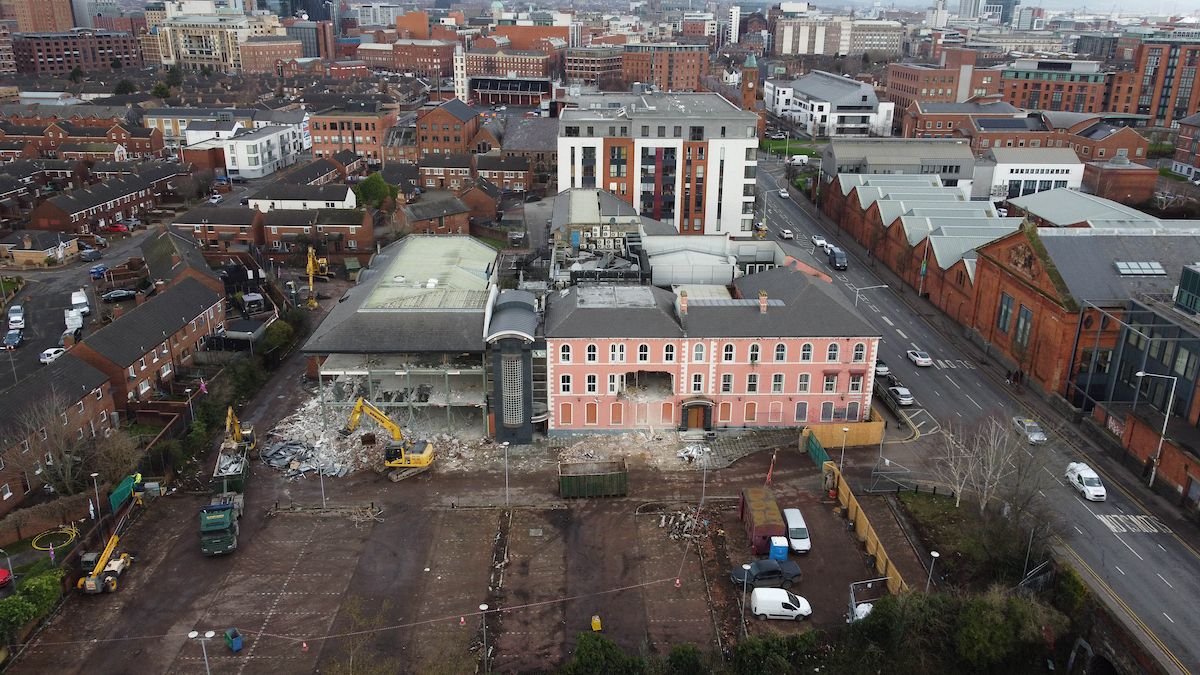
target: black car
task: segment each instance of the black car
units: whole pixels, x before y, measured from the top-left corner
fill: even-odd
[[[8,331],[3,339],[3,347],[7,350],[17,349],[23,341],[23,332],[19,329],[13,329]]]
[[[845,252],[839,248],[833,247],[828,251],[828,263],[836,270],[846,270],[848,267],[848,261]]]
[[[745,584],[748,588],[768,587],[781,587],[786,588],[801,580],[801,571],[798,564],[792,560],[780,561],[770,559],[751,561],[749,570],[745,570],[742,566],[734,567],[731,571],[731,581],[738,586]]]
[[[137,295],[136,291],[125,289],[117,289],[104,293],[100,298],[106,303],[112,303],[132,299]]]
[[[94,262],[100,260],[102,257],[102,253],[98,250],[88,248],[90,249],[83,250],[80,254],[80,260],[84,262]]]

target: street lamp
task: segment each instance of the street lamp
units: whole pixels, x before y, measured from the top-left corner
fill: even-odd
[[[888,284],[882,284],[873,286],[858,288],[854,288],[855,292],[855,307],[857,307],[860,296],[862,291],[885,288],[889,288]]]
[[[95,492],[96,506],[96,517],[98,521],[101,514],[101,507],[98,490],[98,480],[99,472],[93,472],[89,475],[93,480]]]
[[[843,435],[843,440],[842,444],[841,451],[838,468],[840,473],[842,472],[844,464],[844,458],[847,436],[849,431],[849,427],[842,427]]]
[[[4,554],[6,558],[8,569],[10,573],[10,579],[13,584],[14,590],[16,587],[16,579],[11,562],[11,559],[9,555],[4,549],[0,548],[0,553]]]
[[[508,454],[510,442],[506,441],[502,443],[504,451],[505,467],[505,488],[506,508],[508,508],[510,504],[509,491],[509,463]]]
[[[743,594],[741,612],[742,616],[741,617],[743,628],[743,638],[748,637],[748,628],[745,615],[747,589],[749,574],[752,566],[748,563],[743,563],[742,568],[744,573],[743,578]]]
[[[186,387],[185,392],[187,396],[187,399],[189,411],[189,422],[194,421],[194,413],[191,394],[193,389]]]
[[[490,607],[486,604],[480,604],[479,609],[481,613],[483,629],[483,637],[482,641],[483,649],[484,672],[487,673],[490,669],[488,657],[486,622],[486,613]]]
[[[925,589],[925,593],[929,594],[934,567],[938,558],[940,557],[940,553],[935,550],[930,552],[931,560],[927,582]]]
[[[193,630],[188,633],[188,638],[200,641],[207,675],[211,675],[211,671],[207,657],[206,642],[214,638],[215,632],[211,630],[207,631],[201,636],[198,631]]]
[[[1149,373],[1142,371],[1138,371],[1135,375],[1140,378],[1145,377],[1155,377],[1165,379],[1170,379],[1172,383],[1164,417],[1162,428],[1155,455],[1152,461],[1151,471],[1148,483],[1148,487],[1153,487],[1156,477],[1157,470],[1160,460],[1170,415],[1172,410],[1178,377],[1174,376]]]

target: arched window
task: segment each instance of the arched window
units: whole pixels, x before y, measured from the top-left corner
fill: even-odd
[[[786,361],[787,355],[787,349],[786,345],[782,343],[778,343],[774,349],[774,360],[777,362],[782,362]]]
[[[735,346],[732,344],[725,344],[723,348],[723,354],[722,358],[724,362],[730,362],[734,361],[735,357]]]
[[[758,362],[760,355],[760,347],[756,344],[752,344],[749,349],[749,361],[752,363]]]
[[[828,346],[827,351],[827,362],[838,362],[839,358],[839,346],[837,343],[833,343]]]
[[[645,344],[640,344],[638,347],[638,357],[637,355],[638,362],[649,362],[649,345]]]
[[[594,344],[589,344],[586,348],[586,362],[596,362],[598,359],[598,347]]]
[[[693,362],[700,363],[704,362],[705,358],[705,347],[702,343],[698,343],[694,345],[693,356]]]
[[[667,344],[664,348],[664,362],[674,362],[675,358],[675,346],[671,344]]]
[[[862,343],[855,343],[853,350],[853,362],[858,363],[865,361],[865,345]]]
[[[560,349],[560,362],[565,363],[569,363],[571,360],[571,346],[567,344],[563,344]]]
[[[806,343],[802,345],[801,352],[801,362],[811,362],[813,357],[813,345],[810,343]]]

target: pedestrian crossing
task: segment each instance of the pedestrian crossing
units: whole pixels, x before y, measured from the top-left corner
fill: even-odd
[[[961,359],[954,360],[950,359],[936,359],[934,362],[935,367],[939,369],[956,369],[960,368],[968,370],[973,370],[977,369],[977,366],[969,360]]]

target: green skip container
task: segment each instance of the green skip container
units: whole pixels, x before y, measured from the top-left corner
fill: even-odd
[[[627,496],[628,488],[628,473],[624,460],[591,462],[559,462],[559,488],[561,498],[614,497]]]

